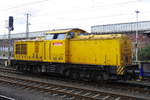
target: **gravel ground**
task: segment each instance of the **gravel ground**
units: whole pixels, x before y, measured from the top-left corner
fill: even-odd
[[[34,90],[21,88],[14,85],[4,84],[5,83],[0,83],[0,95],[6,96],[7,97],[12,98],[16,100],[65,100],[65,99],[58,96],[53,96],[47,93],[39,92]],[[1,75],[8,75],[22,78],[23,77],[29,79],[33,79],[32,77],[21,75],[12,74],[10,73],[0,72]]]
[[[34,90],[22,89],[18,87],[6,84],[4,84],[0,83],[0,95],[2,95],[6,96],[10,98],[12,98],[16,100],[64,100],[62,98],[55,96],[49,95],[51,94],[46,94],[35,91]]]
[[[101,91],[114,93],[121,94],[125,94],[129,95],[136,96],[148,99],[149,100],[150,96],[149,94],[142,94],[138,93],[135,91],[129,93],[129,91],[122,91],[119,89],[114,89],[116,90],[108,88],[107,89],[99,86],[100,85],[96,86],[92,86],[87,84],[74,82],[70,82],[64,81],[53,79],[42,77],[44,78],[38,77],[40,76],[34,77],[36,76],[32,77],[29,75],[21,75],[8,73],[0,72],[0,74],[5,75],[14,76],[20,78],[35,80],[46,82],[52,83],[54,84],[58,84],[70,86],[84,88],[95,90]],[[7,95],[14,98],[18,98],[15,100],[62,100],[61,98],[57,97],[54,98],[53,96],[45,95],[42,93],[38,93],[34,91],[24,90],[17,88],[17,89],[14,87],[6,85],[4,86],[5,85],[0,85],[0,94],[3,93],[7,96]]]

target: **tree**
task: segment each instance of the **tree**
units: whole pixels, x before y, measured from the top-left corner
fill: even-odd
[[[139,59],[143,61],[148,60],[150,60],[150,45],[144,48],[141,48],[139,51]]]

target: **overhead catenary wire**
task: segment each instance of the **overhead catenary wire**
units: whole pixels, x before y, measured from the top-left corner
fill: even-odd
[[[3,11],[13,10],[18,8],[22,8],[22,7],[31,5],[45,2],[45,1],[49,1],[47,0],[38,0],[40,1],[35,1],[22,4],[11,7],[4,9],[0,9],[1,13]]]
[[[12,7],[4,9],[1,10],[0,8],[0,12],[1,11],[14,10],[12,9],[22,8],[22,7],[36,4],[41,3],[46,1],[50,1],[48,0],[38,0],[40,1],[35,1],[22,4]],[[126,5],[131,3],[135,3],[139,1],[135,0],[132,0],[130,1],[124,2],[113,4],[111,4],[111,6],[115,6],[116,8],[120,8],[118,6],[122,5]],[[103,5],[99,7],[98,5],[97,8],[101,8],[109,6],[110,4],[106,5],[108,4],[104,5],[106,4],[100,4]],[[107,15],[103,17],[108,17],[111,16],[109,17],[115,16],[119,16],[117,15],[109,15],[107,16]],[[48,14],[43,14],[43,16],[46,15]],[[108,7],[107,9],[109,9]],[[130,15],[129,13],[128,15]],[[113,7],[113,8],[114,8],[115,7]],[[121,14],[120,13],[120,15],[121,15]]]
[[[40,0],[38,1],[34,1],[21,4],[14,6],[4,9],[0,9],[1,12],[5,12],[16,9],[25,7],[26,6],[30,6],[30,5],[34,6],[36,4],[43,3],[47,1],[51,1],[49,0]],[[138,2],[137,0],[130,0],[132,1],[120,2],[121,3],[107,4],[108,3],[100,4],[101,5],[97,4],[99,5],[95,7],[102,8],[110,6],[114,6],[126,5]],[[94,1],[93,0],[93,2],[94,2]],[[115,7],[113,7],[113,8],[114,8]]]

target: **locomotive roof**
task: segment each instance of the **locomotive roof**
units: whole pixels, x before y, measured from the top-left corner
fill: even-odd
[[[85,33],[87,32],[83,30],[78,28],[71,28],[67,29],[61,29],[53,30],[45,33],[48,34],[53,34],[62,33],[66,33],[76,31],[82,31],[80,32]]]
[[[74,39],[115,39],[124,38],[128,38],[128,36],[123,34],[110,34],[100,35],[88,34],[90,35],[86,35],[80,36]]]

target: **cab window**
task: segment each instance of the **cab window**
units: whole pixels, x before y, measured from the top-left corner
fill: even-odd
[[[59,39],[60,40],[65,39],[65,34],[49,34],[45,36],[45,39],[48,40]]]
[[[58,34],[57,39],[65,39],[65,34]]]
[[[52,40],[54,38],[54,34],[49,34],[45,36],[45,40]]]

